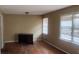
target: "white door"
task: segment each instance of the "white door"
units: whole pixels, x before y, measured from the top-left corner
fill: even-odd
[[[0,49],[3,48],[3,20],[1,15],[0,18]]]

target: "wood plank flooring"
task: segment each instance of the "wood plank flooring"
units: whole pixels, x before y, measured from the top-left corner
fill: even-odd
[[[36,42],[32,45],[33,44],[29,45],[25,45],[19,44],[15,42],[11,43],[6,43],[4,47],[1,52],[3,54],[65,54],[65,53],[53,47],[42,41],[38,41],[40,42]]]

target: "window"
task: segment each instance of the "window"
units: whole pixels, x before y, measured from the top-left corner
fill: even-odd
[[[73,15],[65,15],[67,16],[63,16],[61,17],[60,30],[61,34],[60,35],[61,40],[62,39],[71,40],[71,36],[72,24],[72,17],[71,16]]]
[[[70,14],[72,15],[67,15],[61,16],[60,27],[60,38],[61,40],[65,40],[73,43],[79,44],[79,14],[72,14],[74,15]]]
[[[75,14],[73,17],[73,25],[74,23],[73,27],[74,25],[73,32],[73,41],[77,43],[79,43],[79,14]]]
[[[48,18],[43,18],[43,34],[48,34]]]

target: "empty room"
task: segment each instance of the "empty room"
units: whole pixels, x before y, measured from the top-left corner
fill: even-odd
[[[3,54],[79,54],[79,6],[77,5],[0,5],[0,53]]]

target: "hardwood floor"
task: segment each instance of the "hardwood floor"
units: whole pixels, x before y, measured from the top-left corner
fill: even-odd
[[[65,54],[65,53],[59,50],[58,50],[55,48],[42,41],[38,41],[40,42],[36,42],[32,45],[25,45],[19,44],[15,42],[11,43],[6,43],[4,47],[1,52],[3,54]]]

